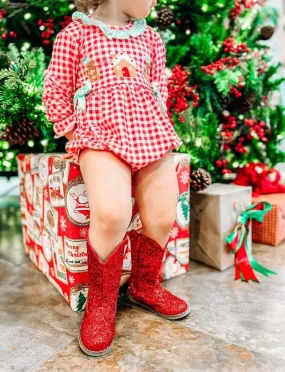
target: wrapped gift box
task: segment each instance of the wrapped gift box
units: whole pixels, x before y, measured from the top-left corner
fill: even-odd
[[[234,265],[234,256],[227,247],[226,238],[233,230],[239,216],[245,209],[251,205],[252,188],[228,184],[215,183],[211,185],[205,190],[198,192],[191,192],[191,245],[190,243],[191,258],[222,271]],[[249,235],[249,245],[251,248],[251,235]]]
[[[264,201],[269,202],[272,206],[272,210],[264,216],[264,220],[262,224],[256,221],[253,221],[252,226],[252,237],[253,241],[271,245],[276,246],[285,239],[285,193],[278,193],[274,194],[264,194],[253,198],[252,203],[256,203],[260,201]]]
[[[87,254],[86,241],[90,215],[86,190],[78,165],[61,158],[61,154],[48,154],[44,155],[18,155],[18,171],[20,182],[20,200],[23,236],[25,252],[35,264],[66,299],[74,311],[80,311],[84,309],[88,290]],[[189,154],[172,153],[173,159],[175,164],[179,187],[179,194],[177,206],[177,217],[170,234],[161,269],[161,280],[170,278],[187,272],[189,268],[189,237],[190,206],[189,197],[190,158]],[[130,239],[126,245],[122,273],[121,284],[125,284],[129,277],[131,268],[131,248]],[[135,229],[139,230],[141,226],[137,205],[132,190],[133,212],[128,231]]]

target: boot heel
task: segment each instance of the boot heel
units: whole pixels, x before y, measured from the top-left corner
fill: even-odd
[[[110,353],[112,351],[114,342],[114,340],[109,347],[104,350],[103,350],[99,352],[92,351],[86,348],[83,344],[81,340],[80,333],[78,336],[78,342],[81,350],[86,354],[93,357],[100,357]]]
[[[183,318],[187,316],[190,312],[190,308],[188,307],[185,311],[180,314],[172,315],[168,315],[162,314],[154,310],[150,307],[136,300],[130,295],[128,293],[127,297],[128,295],[129,300],[139,307],[147,310],[164,319],[171,320],[178,320]]]

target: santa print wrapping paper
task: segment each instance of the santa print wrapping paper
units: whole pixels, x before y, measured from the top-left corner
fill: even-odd
[[[281,242],[285,239],[285,193],[276,193],[274,194],[264,194],[253,198],[252,203],[256,203],[262,201],[268,202],[272,205],[272,209],[264,216],[264,220],[261,224],[257,221],[252,221],[252,235],[253,241],[274,246],[278,245]]]
[[[81,311],[85,308],[88,289],[88,268],[86,239],[88,231],[90,216],[87,194],[79,166],[67,160],[60,158],[61,154],[29,155],[19,154],[18,159],[18,173],[20,181],[20,200],[23,236],[25,252],[35,264],[64,297],[74,311]],[[189,268],[189,254],[190,234],[189,230],[190,214],[189,188],[190,166],[190,158],[189,154],[172,153],[176,169],[179,187],[176,219],[170,234],[161,268],[160,280],[168,279],[187,272]],[[129,238],[125,248],[121,284],[125,284],[129,277],[131,269],[131,246]],[[132,192],[133,212],[128,231],[133,229],[140,230],[141,224],[137,204]]]

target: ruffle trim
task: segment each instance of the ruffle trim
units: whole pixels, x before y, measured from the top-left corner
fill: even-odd
[[[133,24],[131,28],[127,29],[112,29],[102,22],[98,20],[90,18],[89,16],[82,12],[77,11],[72,14],[72,20],[75,21],[80,19],[84,24],[98,26],[105,35],[110,39],[116,38],[117,39],[127,39],[132,36],[132,37],[136,37],[142,35],[146,29],[147,23],[145,19],[136,19]],[[121,27],[128,28],[130,24]]]

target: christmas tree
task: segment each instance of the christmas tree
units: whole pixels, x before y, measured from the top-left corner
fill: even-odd
[[[77,299],[77,301],[76,308],[78,312],[83,311],[86,301],[86,296],[84,296],[84,294],[80,291],[79,295]]]
[[[15,173],[17,168],[16,155],[20,153],[38,153],[54,151],[64,151],[65,139],[54,140],[52,124],[47,121],[42,103],[42,96],[44,71],[50,60],[53,41],[57,33],[70,22],[74,5],[65,0],[45,1],[28,0],[21,2],[16,2],[0,0],[0,171],[1,175]]]
[[[252,161],[264,162],[270,166],[284,160],[284,155],[278,147],[285,133],[284,108],[272,103],[273,92],[278,90],[283,79],[277,77],[279,66],[272,63],[272,57],[264,40],[269,39],[273,34],[278,18],[276,10],[265,7],[262,1],[252,0],[192,0],[161,0],[147,19],[148,23],[159,32],[166,45],[169,83],[168,113],[176,131],[184,142],[179,151],[191,154],[193,169],[203,168],[210,172],[213,181],[227,178],[240,166]],[[40,102],[41,98],[44,67],[49,63],[54,39],[57,33],[71,21],[71,16],[75,6],[67,0],[40,1],[30,0],[16,2],[0,0],[0,47],[1,79],[0,100],[1,108],[0,123],[3,139],[0,143],[0,170],[16,170],[15,154],[21,152],[64,151],[65,140],[54,141],[51,124],[46,121]],[[12,133],[14,128],[18,128],[20,142],[13,145]],[[13,82],[11,92],[8,88],[8,81]],[[18,63],[14,60],[18,55]],[[27,129],[19,132],[19,128]]]
[[[214,1],[210,0],[176,1],[163,1],[155,12],[153,22],[160,30],[167,47],[167,62],[172,71],[169,81],[169,90],[168,109],[176,130],[184,142],[179,151],[191,153],[193,168],[203,167],[210,172],[214,180],[229,178],[236,168],[252,161],[259,161],[271,166],[285,159],[285,155],[278,147],[284,135],[285,129],[284,108],[279,105],[273,105],[274,91],[278,90],[283,80],[276,76],[280,66],[273,63],[271,54],[265,41],[272,37],[278,20],[278,15],[275,9],[265,7],[262,1],[252,0],[224,0]]]

